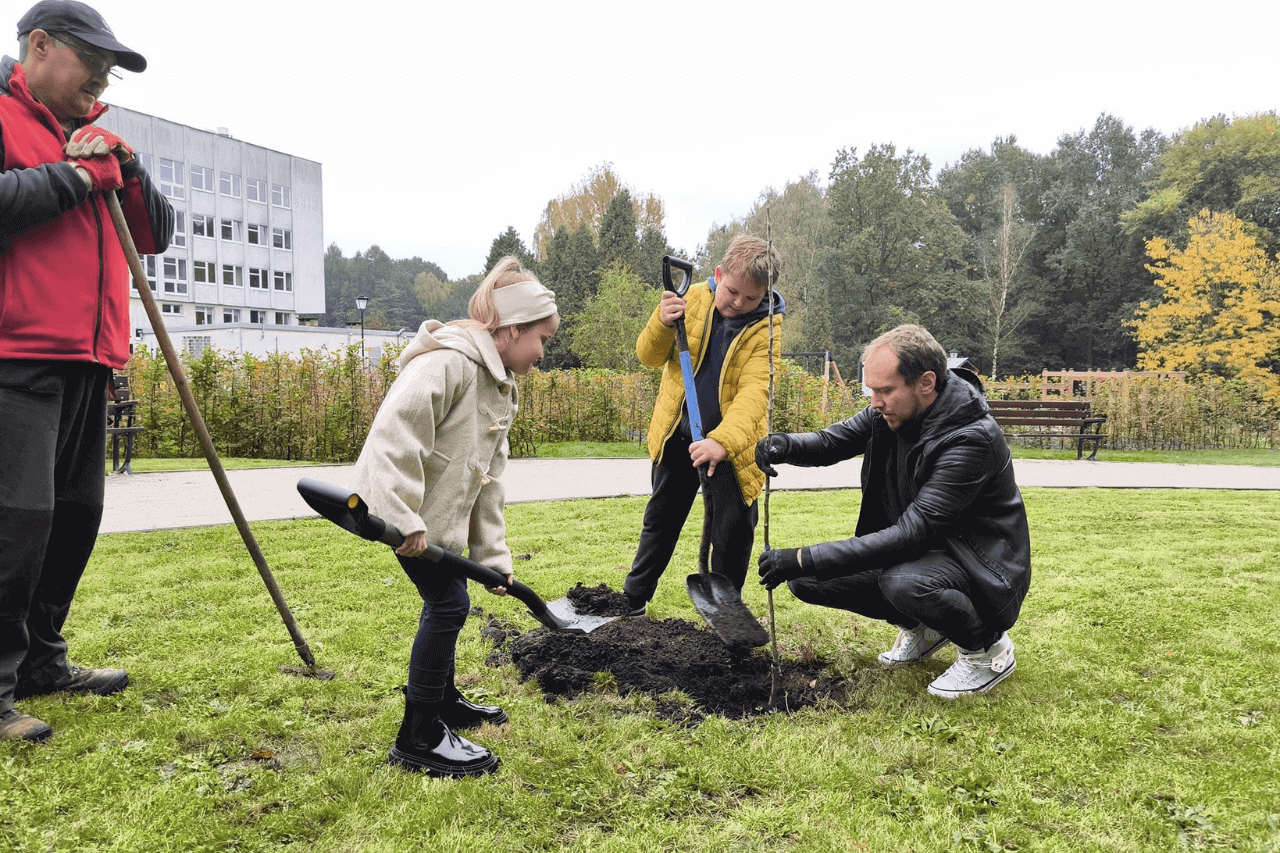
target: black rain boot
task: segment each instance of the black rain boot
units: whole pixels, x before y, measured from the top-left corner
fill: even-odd
[[[483,724],[500,725],[509,722],[509,717],[500,707],[475,704],[466,699],[455,686],[453,672],[451,672],[446,684],[444,697],[440,710],[440,719],[452,730],[462,730],[475,728]]]
[[[416,703],[406,698],[405,714],[395,743],[388,756],[388,763],[400,766],[408,770],[425,772],[432,777],[464,777],[494,772],[499,767],[500,760],[488,750],[452,733],[439,717],[440,705],[435,703]]]

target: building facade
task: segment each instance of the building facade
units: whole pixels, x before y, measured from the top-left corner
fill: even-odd
[[[193,351],[212,339],[227,340],[251,337],[264,341],[268,329],[278,334],[308,323],[325,311],[322,182],[320,163],[233,139],[225,129],[201,130],[114,105],[96,122],[127,140],[160,190],[168,197],[176,212],[175,234],[166,253],[141,259],[174,344]],[[131,299],[130,315],[136,341],[152,343],[155,336],[139,298]],[[348,330],[333,330],[340,340]],[[226,334],[241,328],[243,335]]]

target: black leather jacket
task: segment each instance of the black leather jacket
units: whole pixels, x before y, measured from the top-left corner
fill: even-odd
[[[909,505],[895,523],[890,521],[881,498],[890,460],[895,455],[897,438],[879,413],[868,407],[847,420],[813,433],[790,434],[786,463],[804,466],[826,466],[863,454],[861,481],[863,495],[855,537],[809,547],[818,580],[900,564],[932,550],[943,550],[963,566],[985,599],[984,620],[1000,630],[1007,630],[1015,621],[1030,583],[1030,541],[1025,509],[1015,480],[1009,448],[987,407],[978,378],[971,371],[954,369],[936,400],[922,414],[920,436],[907,456]]]

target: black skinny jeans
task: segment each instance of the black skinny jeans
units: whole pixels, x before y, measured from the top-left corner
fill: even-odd
[[[453,683],[457,638],[469,612],[470,602],[466,579],[449,575],[438,564],[422,558],[396,556],[400,564],[417,589],[423,601],[418,628],[411,651],[406,694],[408,701],[416,703],[440,703],[445,697],[446,691]]]
[[[943,551],[930,551],[915,560],[878,570],[864,571],[825,581],[804,577],[789,582],[789,588],[796,597],[808,603],[846,610],[874,619],[886,621],[901,628],[914,629],[922,624],[937,631],[963,649],[970,651],[987,648],[999,638],[1001,632],[993,630],[984,623],[981,604],[975,599],[968,575],[958,563]]]
[[[699,489],[699,474],[689,458],[689,437],[678,430],[664,447],[662,461],[651,468],[652,495],[646,507],[637,553],[623,590],[633,598],[646,601],[651,599],[672,556]],[[757,504],[745,505],[732,463],[727,459],[718,465],[706,484],[711,521],[709,570],[728,576],[740,591],[746,578],[753,546],[757,515]],[[686,575],[698,571],[695,563],[687,569]]]

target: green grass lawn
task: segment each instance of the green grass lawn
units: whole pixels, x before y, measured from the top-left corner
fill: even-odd
[[[1035,559],[1031,592],[1015,630],[1018,671],[992,694],[950,703],[927,696],[925,686],[955,658],[950,651],[916,668],[884,673],[874,659],[895,636],[887,625],[799,604],[784,589],[775,596],[781,655],[819,661],[848,685],[847,697],[796,713],[682,728],[656,718],[652,699],[600,691],[548,705],[535,683],[519,683],[514,666],[489,667],[484,618],[470,618],[459,642],[459,679],[473,698],[502,703],[513,723],[474,734],[504,759],[497,775],[466,781],[430,780],[383,766],[403,708],[399,694],[420,603],[389,551],[318,521],[258,523],[254,530],[329,682],[288,676],[278,670],[300,661],[233,527],[102,536],[66,627],[77,663],[128,667],[134,684],[113,698],[43,697],[21,705],[55,726],[46,745],[0,744],[0,851],[708,851],[1059,851],[1280,850],[1280,699],[1275,680],[1280,667],[1280,586],[1275,583],[1275,555],[1280,552],[1280,492],[1027,490]],[[619,587],[635,546],[644,500],[620,499],[518,504],[509,508],[509,537],[520,578],[551,599],[579,581]],[[771,540],[781,548],[849,535],[860,495],[853,491],[775,494],[771,501]],[[651,609],[653,617],[697,620],[682,580],[696,565],[698,507]],[[491,597],[472,584],[473,603],[511,626],[537,627],[515,600]],[[755,614],[767,613],[765,594],[750,582],[743,595]]]

